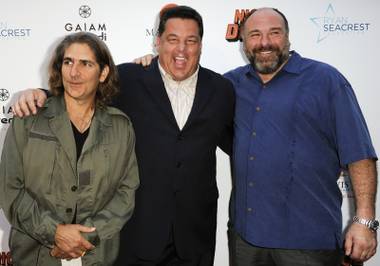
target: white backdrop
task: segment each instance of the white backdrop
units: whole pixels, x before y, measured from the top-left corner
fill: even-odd
[[[367,121],[376,150],[380,153],[380,127],[378,106],[380,95],[376,76],[378,72],[377,64],[380,60],[379,46],[380,20],[378,14],[380,10],[380,0],[323,0],[313,1],[291,0],[254,1],[240,0],[229,1],[225,0],[212,1],[196,0],[175,2],[175,3],[189,5],[198,10],[203,17],[205,29],[201,65],[221,73],[246,63],[242,55],[240,42],[226,42],[227,24],[233,24],[236,10],[250,9],[265,6],[275,7],[282,11],[289,19],[291,47],[306,57],[317,59],[334,65],[346,76],[353,86]],[[143,54],[151,53],[157,13],[168,2],[159,0],[139,1],[110,0],[106,1],[92,0],[69,0],[63,1],[41,0],[28,1],[16,0],[10,1],[0,0],[0,144],[10,120],[9,107],[18,91],[30,87],[47,87],[46,67],[52,50],[60,37],[68,33],[82,30],[96,33],[106,41],[117,63],[127,62]],[[218,182],[220,193],[218,216],[218,229],[215,265],[228,266],[228,254],[226,232],[229,193],[231,188],[228,157],[218,150]],[[344,196],[343,211],[345,225],[352,214],[352,192],[348,177],[342,177],[338,182]],[[7,243],[9,226],[0,212],[0,266],[8,265],[7,260],[8,247]],[[380,255],[377,255],[364,265],[372,266],[380,265]]]

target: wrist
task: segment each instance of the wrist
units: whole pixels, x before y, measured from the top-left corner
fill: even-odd
[[[376,232],[379,226],[379,222],[374,218],[370,219],[358,216],[354,216],[352,220],[354,224],[355,223],[360,224],[365,226],[369,229],[375,232]]]

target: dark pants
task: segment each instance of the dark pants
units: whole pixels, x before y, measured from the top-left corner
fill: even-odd
[[[128,258],[128,262],[123,263],[123,266],[213,266],[214,254],[214,250],[207,251],[204,253],[194,257],[188,259],[184,259],[180,258],[176,251],[174,244],[170,243],[165,249],[163,253],[158,260],[150,261],[139,258]]]
[[[257,247],[245,241],[237,234],[230,230],[229,234],[230,266],[340,266],[343,255],[341,250],[311,250],[289,249],[278,249]]]

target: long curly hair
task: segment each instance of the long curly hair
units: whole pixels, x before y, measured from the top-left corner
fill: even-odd
[[[74,43],[87,44],[95,55],[95,58],[100,67],[100,71],[103,71],[104,67],[109,66],[109,72],[107,78],[101,83],[99,83],[96,93],[96,105],[99,107],[104,107],[111,102],[111,98],[119,91],[119,79],[118,72],[110,52],[105,43],[94,34],[86,32],[77,32],[79,33],[70,34],[64,37],[64,39],[60,42],[56,48],[50,63],[49,70],[49,79],[48,81],[50,90],[53,95],[63,95],[64,89],[62,79],[62,73],[61,71],[65,52],[68,47]]]

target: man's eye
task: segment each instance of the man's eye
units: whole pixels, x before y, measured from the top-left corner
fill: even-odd
[[[93,63],[88,61],[83,61],[82,64],[87,67],[92,67],[93,65]]]
[[[256,38],[260,36],[260,34],[258,33],[251,33],[249,36],[253,38]]]
[[[72,61],[70,60],[63,60],[63,64],[66,65],[71,65],[72,63]]]
[[[191,39],[187,40],[187,43],[190,44],[196,44],[197,42],[198,41],[194,39]]]
[[[281,33],[278,31],[274,31],[270,33],[272,34],[270,35],[277,35]]]

